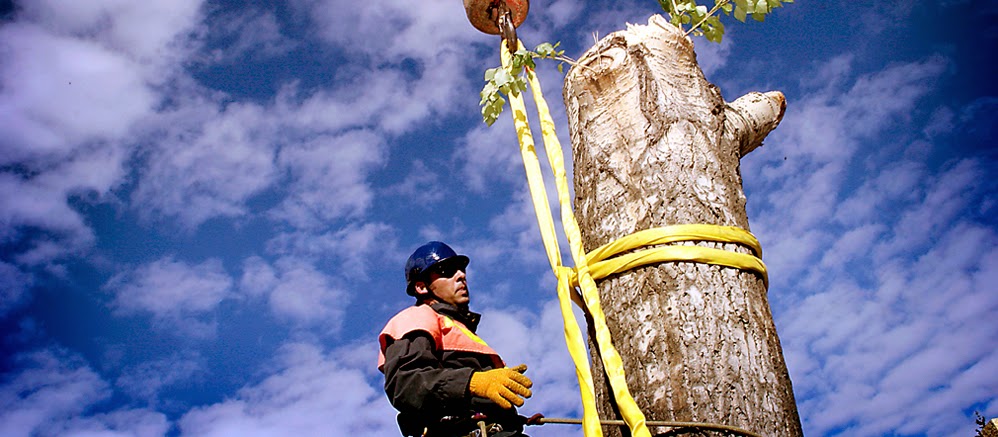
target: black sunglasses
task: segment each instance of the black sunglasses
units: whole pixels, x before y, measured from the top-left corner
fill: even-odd
[[[463,271],[466,269],[459,263],[442,263],[434,266],[430,269],[429,273],[435,273],[445,278],[452,278],[457,271]]]

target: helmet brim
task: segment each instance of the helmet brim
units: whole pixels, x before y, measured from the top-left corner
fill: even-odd
[[[415,277],[408,282],[406,291],[408,295],[415,296],[416,294],[414,287],[417,282],[426,282],[426,275],[437,266],[446,264],[455,263],[459,265],[461,270],[465,270],[470,262],[469,256],[461,255],[456,255],[438,260],[428,265]]]

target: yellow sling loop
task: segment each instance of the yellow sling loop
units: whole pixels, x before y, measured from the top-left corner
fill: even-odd
[[[572,286],[579,286],[585,307],[592,317],[597,346],[621,416],[634,437],[651,437],[645,418],[628,390],[620,356],[613,346],[594,280],[642,265],[670,261],[693,261],[720,265],[757,272],[766,280],[766,269],[761,260],[761,251],[758,241],[748,232],[739,228],[699,224],[672,226],[641,231],[605,245],[588,254],[584,252],[579,226],[572,211],[561,145],[556,135],[553,122],[539,83],[532,70],[524,69],[539,114],[542,136],[558,194],[563,228],[569,243],[575,269],[563,266],[554,225],[533,138],[529,126],[522,94],[508,96],[536,216],[551,267],[558,279],[557,292],[564,323],[564,332],[569,352],[575,365],[583,406],[582,430],[587,437],[602,437],[602,431],[596,407],[593,379],[584,341],[571,306]],[[630,253],[612,258],[616,254],[647,246],[691,240],[741,244],[750,248],[755,255],[738,253],[698,246],[662,246]],[[511,56],[505,44],[501,44],[502,66],[509,67]]]

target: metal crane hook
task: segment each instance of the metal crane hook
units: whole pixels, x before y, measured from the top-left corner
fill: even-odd
[[[516,34],[516,29],[525,19],[529,9],[529,0],[464,0],[464,4],[468,18],[475,28],[487,34],[498,34],[507,43],[507,47],[512,54],[518,49],[518,40]]]

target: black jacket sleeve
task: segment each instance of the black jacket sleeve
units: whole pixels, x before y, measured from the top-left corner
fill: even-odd
[[[437,354],[434,341],[427,332],[413,331],[404,337],[389,344],[384,353],[385,390],[392,405],[403,414],[420,416],[424,418],[439,418],[444,416],[464,414],[468,411],[472,396],[467,392],[473,368],[445,368]]]

